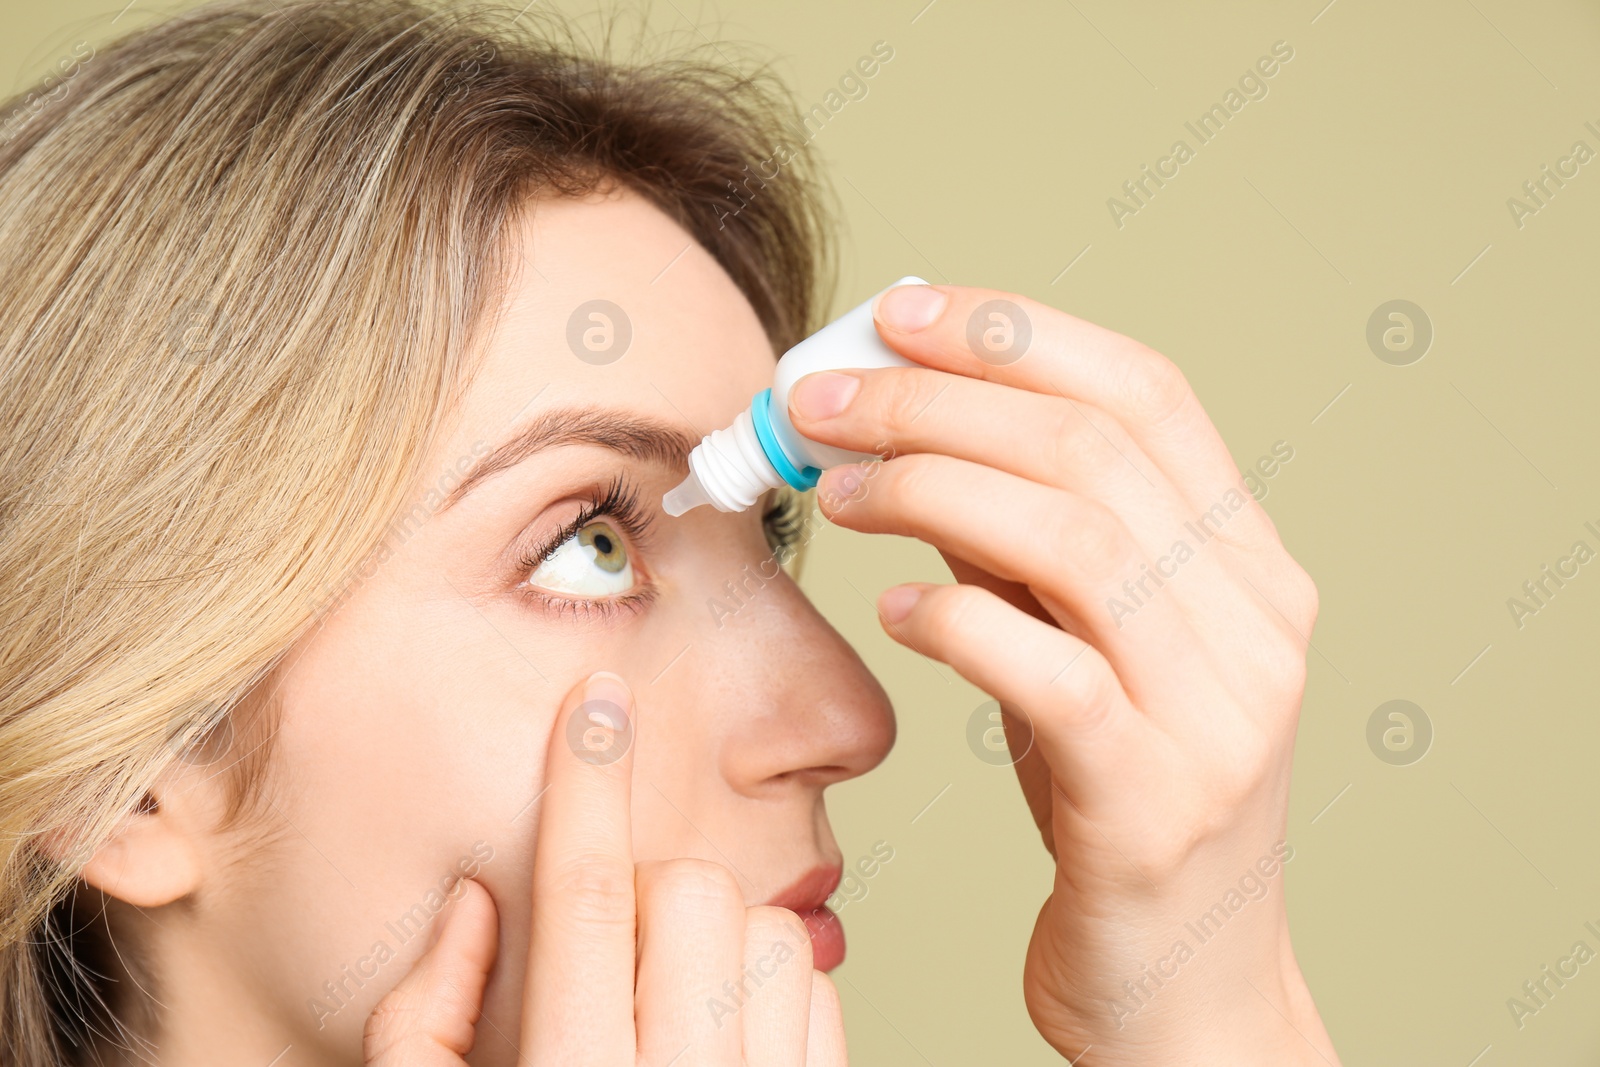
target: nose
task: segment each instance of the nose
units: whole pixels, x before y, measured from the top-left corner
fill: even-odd
[[[677,606],[684,638],[689,644],[673,686],[694,711],[693,730],[714,762],[717,777],[741,795],[768,799],[787,791],[816,794],[824,787],[862,774],[881,763],[895,742],[895,720],[886,692],[845,639],[823,618],[791,578],[769,557],[738,566],[708,569],[700,595],[685,595]]]
[[[883,762],[895,739],[895,721],[887,694],[850,645],[822,616],[751,531],[723,516],[715,516],[670,574],[632,651],[639,673],[640,724],[633,773],[635,859],[695,857],[724,864],[734,871],[750,903],[769,900],[808,872],[838,864],[841,858],[823,804],[824,787],[862,774]]]
[[[731,703],[721,736],[720,771],[731,787],[750,796],[772,791],[782,783],[819,788],[862,775],[882,762],[894,743],[896,726],[888,695],[848,642],[822,616],[789,576],[780,572],[746,594],[733,612],[708,619],[709,638],[728,651],[719,660],[729,670],[717,683],[746,696]]]

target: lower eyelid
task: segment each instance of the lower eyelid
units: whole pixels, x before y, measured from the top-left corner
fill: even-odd
[[[637,614],[655,599],[656,591],[648,587],[615,597],[591,599],[561,596],[524,584],[516,590],[523,596],[536,602],[537,608],[558,617],[565,616],[612,621],[624,613]]]

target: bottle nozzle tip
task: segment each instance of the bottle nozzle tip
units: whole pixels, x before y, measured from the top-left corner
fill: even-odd
[[[677,517],[698,506],[712,502],[697,476],[692,470],[687,478],[677,486],[664,494],[662,501],[663,508],[669,516]]]

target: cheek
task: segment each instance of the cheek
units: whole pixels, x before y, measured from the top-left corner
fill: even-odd
[[[542,786],[546,741],[567,682],[557,654],[539,664],[549,682],[472,607],[460,601],[423,620],[410,611],[408,627],[381,631],[356,603],[296,658],[278,692],[281,702],[265,816],[270,842],[220,871],[226,901],[218,936],[262,963],[291,1018],[300,1012],[330,1038],[352,1027],[356,1039],[373,1004],[414,963],[454,876],[473,875],[487,887],[502,909],[503,935],[526,935],[526,892],[538,808],[530,803]]]
[[[284,703],[278,755],[292,764],[311,817],[328,816],[329,829],[360,862],[381,870],[397,835],[409,831],[428,841],[437,833],[481,828],[486,820],[510,820],[526,802],[542,774],[545,740],[561,696],[533,663],[469,602],[419,599],[405,605],[378,604],[325,630],[294,666],[281,691]]]

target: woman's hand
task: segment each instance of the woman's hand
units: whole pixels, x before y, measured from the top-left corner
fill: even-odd
[[[839,1000],[830,979],[814,969],[806,925],[793,912],[777,907],[747,907],[732,874],[717,864],[685,859],[635,864],[632,856],[629,809],[634,708],[629,690],[618,676],[601,671],[569,693],[550,737],[535,856],[531,935],[522,1010],[519,1062],[610,1067],[673,1063],[677,1067],[842,1067],[846,1062]],[[363,1061],[376,1067],[462,1067],[472,1046],[496,943],[497,913],[485,888],[467,880],[430,948],[369,1016]],[[747,966],[764,977],[753,987],[743,973]]]
[[[1056,864],[1055,883],[1031,937],[1024,978],[1026,1004],[1039,1031],[1062,1055],[1094,1064],[1334,1064],[1336,1060],[1290,948],[1281,886],[1290,762],[1317,599],[1313,583],[1286,551],[1182,375],[1170,361],[1136,342],[1017,295],[953,286],[905,286],[889,291],[875,309],[879,333],[892,348],[923,366],[808,375],[791,392],[790,415],[798,431],[820,442],[888,456],[880,465],[834,467],[818,483],[820,507],[833,522],[854,530],[914,536],[939,548],[960,585],[913,584],[889,589],[878,600],[883,626],[900,643],[948,664],[1000,702],[1023,791]]]

